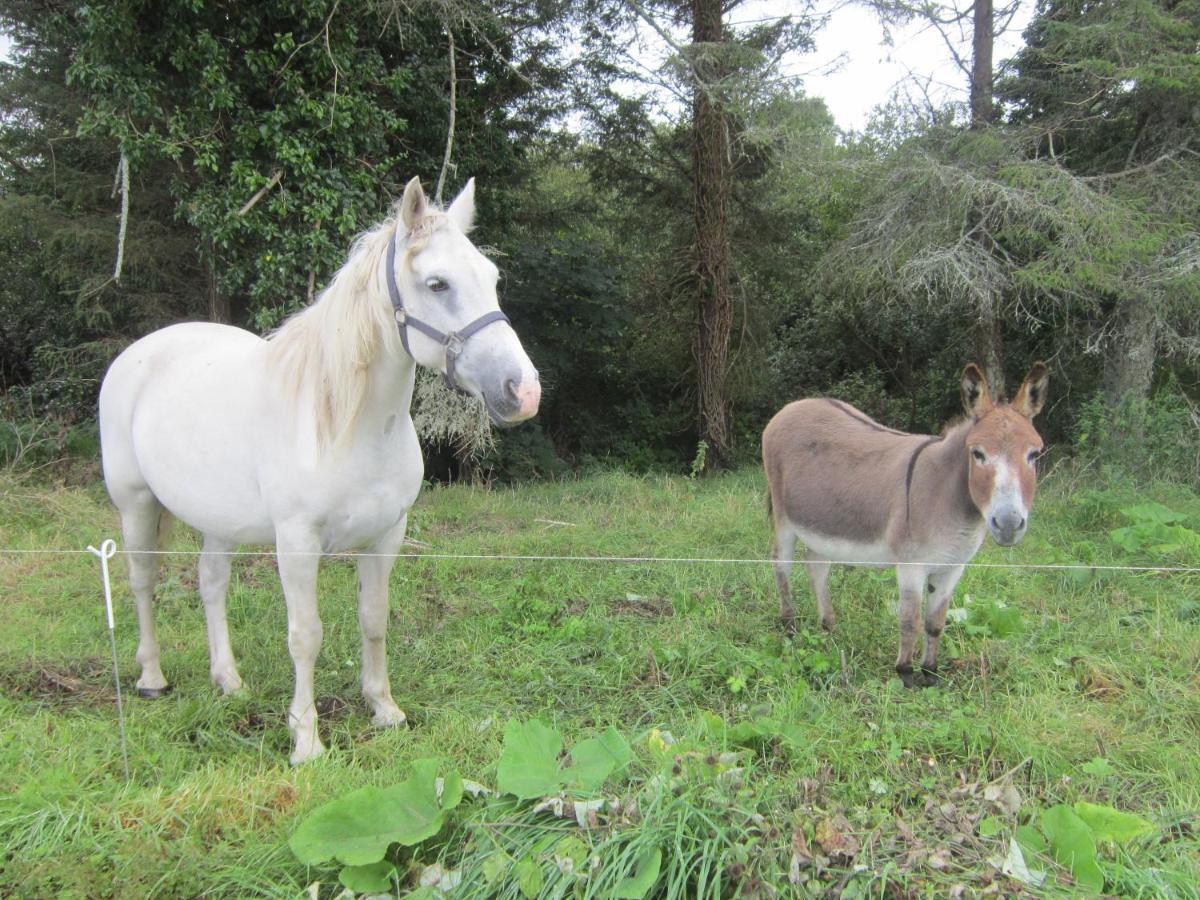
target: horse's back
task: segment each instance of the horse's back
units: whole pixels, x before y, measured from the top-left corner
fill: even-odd
[[[239,518],[257,532],[265,519],[257,483],[255,433],[263,417],[262,388],[263,340],[245,330],[210,323],[187,323],[158,330],[130,345],[112,364],[101,387],[99,410],[103,467],[108,490],[120,509],[123,497],[135,497],[147,490],[180,519],[198,528],[250,540],[258,536],[243,533]]]
[[[905,472],[910,451],[925,438],[886,428],[853,407],[838,401],[813,398],[792,402],[773,417],[762,434],[763,461],[775,513],[807,533],[850,541],[882,542],[886,539],[892,514],[903,499]]]

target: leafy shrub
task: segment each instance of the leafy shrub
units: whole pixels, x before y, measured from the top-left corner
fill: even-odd
[[[1099,393],[1081,406],[1075,424],[1075,443],[1083,457],[1144,483],[1161,480],[1200,485],[1200,415],[1172,379],[1146,402],[1127,395],[1114,407]]]

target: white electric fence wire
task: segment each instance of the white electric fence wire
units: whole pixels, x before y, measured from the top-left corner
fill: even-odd
[[[582,562],[636,564],[694,564],[773,565],[777,561],[769,558],[752,558],[559,555],[520,555],[414,552],[388,554],[347,551],[318,552],[310,551],[280,553],[273,550],[224,551],[218,555],[234,557],[323,556],[334,558],[354,559],[358,557],[454,561],[545,562]],[[1200,567],[1161,565],[1119,565],[1039,563],[912,561],[890,562],[796,558],[794,562],[853,566],[886,569],[898,566],[919,566],[927,568],[952,568],[1015,569],[1057,571],[1132,572],[1175,574],[1200,574]],[[0,548],[0,555],[76,555],[89,550]],[[137,550],[142,555],[177,556],[202,556],[202,550]],[[116,550],[115,555],[128,555],[135,551]]]
[[[108,561],[118,553],[114,539],[105,539],[98,550],[90,544],[85,552],[91,553],[99,559],[112,657],[122,756],[125,779],[128,783],[130,777],[125,723],[115,638],[115,627]]]

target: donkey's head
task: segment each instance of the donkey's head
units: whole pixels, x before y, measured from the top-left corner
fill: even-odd
[[[1036,460],[1043,447],[1043,441],[1030,420],[1043,408],[1049,379],[1047,367],[1038,361],[1032,367],[1011,403],[993,401],[984,375],[976,365],[970,364],[964,369],[961,385],[964,408],[973,421],[966,437],[968,480],[971,499],[982,515],[995,541],[1002,546],[1013,546],[1024,536],[1036,486]]]
[[[450,386],[481,399],[495,423],[508,426],[532,417],[537,411],[541,394],[538,375],[506,317],[500,312],[496,292],[499,270],[466,238],[474,219],[474,178],[444,212],[427,200],[417,177],[409,181],[400,204],[398,229],[388,257],[389,289],[405,348],[418,363],[442,372]]]

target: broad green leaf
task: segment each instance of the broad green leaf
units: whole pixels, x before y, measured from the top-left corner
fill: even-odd
[[[1118,843],[1125,843],[1139,836],[1153,831],[1155,827],[1152,823],[1136,815],[1120,811],[1108,806],[1080,801],[1074,807],[1076,813],[1082,821],[1088,825],[1097,840]]]
[[[654,847],[642,852],[635,862],[633,874],[623,879],[616,885],[611,896],[617,900],[642,900],[654,886],[658,879],[661,866],[661,849]]]
[[[358,866],[345,866],[339,874],[339,880],[343,886],[356,893],[380,893],[388,891],[392,888],[392,878],[395,868],[392,863],[385,860],[379,862]]]
[[[458,806],[464,796],[464,782],[459,772],[455,770],[446,775],[442,780],[442,787],[440,799],[440,805],[443,810],[449,810]]]
[[[485,883],[490,886],[494,884],[508,872],[512,866],[513,862],[512,858],[502,851],[497,851],[485,859],[481,868]]]
[[[1103,889],[1104,879],[1096,859],[1095,838],[1090,828],[1068,805],[1060,804],[1042,813],[1041,826],[1050,845],[1055,860],[1070,869],[1077,884],[1084,889],[1099,893]]]
[[[312,865],[334,859],[351,866],[363,866],[381,861],[391,843],[412,845],[437,833],[443,825],[443,811],[436,800],[435,777],[438,761],[426,759],[415,762],[409,779],[394,787],[383,789],[371,786],[359,789],[317,808],[300,825],[289,841],[289,846],[300,861]]]
[[[1103,757],[1095,757],[1080,767],[1084,773],[1098,777],[1104,777],[1113,774],[1114,770],[1109,761]],[[1076,807],[1078,813],[1078,803]]]
[[[525,856],[516,865],[514,872],[518,879],[518,886],[523,896],[532,900],[539,896],[544,884],[544,876],[540,865],[530,856]]]
[[[1158,502],[1147,502],[1129,507],[1122,508],[1120,511],[1123,515],[1137,523],[1161,524],[1166,525],[1186,521],[1187,516],[1176,512]]]
[[[1048,846],[1043,836],[1037,829],[1030,825],[1022,825],[1017,828],[1014,834],[1016,840],[1027,858],[1038,856],[1045,856],[1048,852]]]
[[[535,719],[523,724],[511,718],[506,725],[502,752],[497,771],[497,787],[503,793],[511,794],[520,799],[532,799],[556,792],[560,786],[558,759],[562,744],[559,732]]]
[[[589,848],[577,835],[569,835],[560,839],[554,846],[554,854],[557,860],[570,860],[574,867],[574,871],[579,872],[588,858]]]
[[[571,750],[572,765],[563,772],[562,777],[569,784],[575,785],[587,792],[594,791],[613,773],[627,766],[633,757],[632,750],[624,737],[610,725],[600,736],[582,741]]]
[[[990,837],[1000,833],[1003,828],[1003,820],[994,816],[987,816],[979,821],[978,826],[978,832],[981,837]]]

